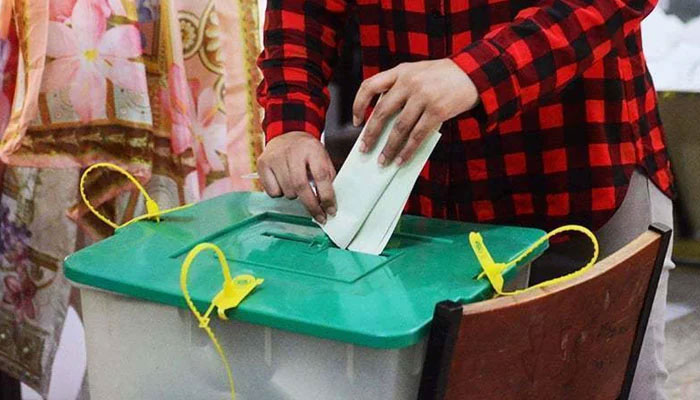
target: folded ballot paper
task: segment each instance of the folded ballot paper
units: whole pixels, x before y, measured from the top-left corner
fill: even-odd
[[[364,130],[355,144],[333,183],[337,204],[337,212],[335,216],[329,216],[327,222],[320,226],[338,247],[349,250],[377,255],[383,251],[395,228],[412,189],[422,169],[437,143],[441,135],[437,130],[428,135],[410,161],[400,167],[393,163],[384,167],[378,165],[378,159],[393,127],[396,117],[395,115],[385,126],[374,148],[368,153],[361,153],[359,149]]]

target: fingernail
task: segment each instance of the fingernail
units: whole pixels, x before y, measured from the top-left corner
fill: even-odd
[[[367,152],[368,148],[368,147],[365,141],[363,140],[360,145],[360,152],[365,153]]]
[[[397,165],[399,166],[403,165],[404,161],[404,160],[402,157],[398,157],[396,160]]]
[[[359,126],[361,122],[360,118],[359,118],[355,116],[353,116],[353,124],[356,128],[357,127]]]
[[[326,223],[326,217],[322,215],[320,215],[315,218],[317,222],[318,222],[323,225],[324,224]]]
[[[386,162],[386,158],[384,154],[381,154],[378,159],[378,162],[380,166],[384,166]]]
[[[329,207],[327,210],[328,214],[332,215],[330,216],[335,216],[337,211],[336,208],[337,207]]]

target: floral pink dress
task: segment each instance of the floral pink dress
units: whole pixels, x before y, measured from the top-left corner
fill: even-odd
[[[77,248],[111,234],[111,229],[92,217],[79,201],[78,182],[81,170],[94,162],[109,161],[126,168],[146,185],[147,190],[164,208],[195,201],[234,190],[258,190],[253,181],[241,177],[255,171],[255,161],[262,147],[259,110],[252,98],[259,77],[254,62],[258,51],[257,3],[253,0],[1,0],[0,13],[0,163],[7,164],[0,176],[0,370],[20,378],[45,396],[49,385],[50,369],[71,291],[61,272],[61,260]],[[89,176],[87,195],[116,221],[125,221],[144,211],[143,200],[124,179],[105,170]]]

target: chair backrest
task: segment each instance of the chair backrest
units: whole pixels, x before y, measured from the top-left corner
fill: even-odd
[[[464,306],[451,302],[438,303],[431,329],[419,396],[420,400],[512,399],[627,399],[670,237],[670,229],[662,226],[652,226],[649,230],[617,252],[599,262],[586,274],[561,284],[532,291],[510,297],[503,297]]]

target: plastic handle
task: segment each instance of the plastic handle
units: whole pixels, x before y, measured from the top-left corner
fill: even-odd
[[[599,244],[594,234],[588,229],[582,226],[576,225],[567,225],[556,229],[548,233],[539,239],[517,257],[513,260],[507,263],[496,263],[492,258],[485,244],[481,235],[477,232],[470,233],[469,240],[472,248],[483,270],[478,279],[486,276],[497,294],[500,295],[514,295],[549,286],[564,282],[572,279],[581,275],[595,265],[599,255]],[[508,292],[503,291],[504,280],[502,276],[503,271],[520,262],[530,255],[533,251],[546,242],[552,237],[562,233],[571,231],[578,232],[587,236],[591,241],[593,245],[593,254],[589,262],[582,268],[572,273],[560,277],[545,281],[525,289]]]
[[[226,320],[225,311],[238,306],[263,280],[256,278],[251,275],[241,275],[231,278],[229,266],[225,256],[219,247],[211,243],[201,243],[196,246],[188,253],[182,265],[180,279],[181,288],[185,301],[199,323],[199,327],[205,331],[211,340],[225,367],[231,391],[231,399],[235,400],[235,386],[231,369],[222,347],[209,325],[211,313],[215,307],[220,319]],[[207,310],[203,316],[196,307],[191,299],[187,284],[189,270],[195,258],[204,250],[213,250],[218,257],[224,279],[223,288],[213,299]]]
[[[189,204],[165,210],[161,210],[157,203],[151,198],[145,189],[136,178],[123,168],[111,163],[95,163],[85,170],[81,177],[79,186],[81,198],[91,212],[102,221],[114,229],[122,228],[134,222],[146,219],[154,219],[159,222],[161,216],[190,207],[193,204]],[[110,220],[98,211],[91,203],[87,197],[85,191],[85,181],[89,173],[98,168],[106,168],[120,173],[130,180],[141,193],[144,197],[146,206],[146,214],[132,219],[121,225],[119,225]]]

